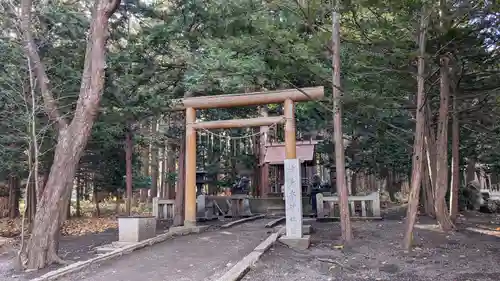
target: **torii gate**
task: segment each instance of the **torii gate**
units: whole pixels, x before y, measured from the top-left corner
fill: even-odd
[[[179,110],[185,109],[186,119],[185,188],[185,226],[196,226],[196,129],[214,129],[267,126],[279,123],[285,123],[285,151],[286,155],[285,166],[285,194],[286,216],[286,238],[293,240],[302,239],[302,204],[300,168],[300,163],[296,156],[296,140],[295,109],[294,102],[300,102],[324,98],[324,87],[314,87],[313,88],[293,89],[225,95],[193,97],[180,100],[178,105],[173,108]],[[212,121],[196,122],[196,109],[226,108],[241,106],[273,104],[276,103],[284,103],[284,116]],[[292,240],[292,244],[301,243]]]

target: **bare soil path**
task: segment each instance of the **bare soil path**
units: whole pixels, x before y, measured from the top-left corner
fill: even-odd
[[[480,215],[469,214],[461,220],[458,232],[447,234],[438,232],[433,228],[424,229],[420,228],[415,230],[415,251],[407,253],[401,249],[402,236],[404,227],[402,215],[392,214],[382,221],[353,221],[355,240],[349,247],[339,249],[340,223],[312,223],[316,231],[312,236],[312,247],[305,251],[296,251],[279,244],[263,256],[254,269],[247,274],[243,280],[262,281],[278,281],[282,280],[291,281],[301,280],[314,281],[359,281],[363,280],[378,281],[500,281],[500,237],[478,234],[465,230],[465,226],[499,222],[500,216],[480,214]],[[422,217],[419,225],[424,228],[431,220]]]

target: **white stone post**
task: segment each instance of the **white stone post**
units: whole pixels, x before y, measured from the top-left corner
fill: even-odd
[[[301,186],[300,163],[298,159],[284,159],[285,181],[285,192],[284,196],[285,200],[286,228],[286,238],[302,238],[302,190]]]

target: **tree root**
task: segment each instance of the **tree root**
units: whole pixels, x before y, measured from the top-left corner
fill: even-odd
[[[50,255],[50,259],[53,263],[61,265],[68,265],[72,263],[72,261],[68,261],[61,258],[55,253],[51,253]]]

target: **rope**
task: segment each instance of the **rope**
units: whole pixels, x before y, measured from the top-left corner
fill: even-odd
[[[244,135],[240,136],[228,136],[220,134],[215,133],[207,129],[201,128],[196,130],[201,130],[215,137],[217,137],[221,139],[233,140],[237,140],[259,136],[267,132],[260,132],[249,134]],[[268,130],[278,127],[276,126],[282,121],[279,121],[275,123],[269,126],[268,125]]]

